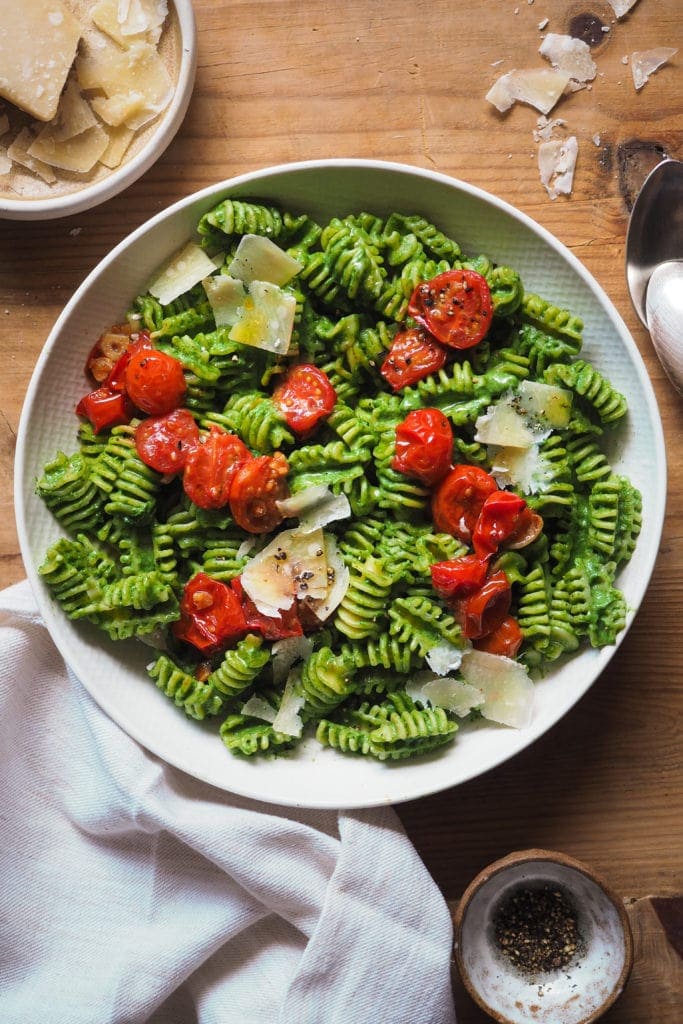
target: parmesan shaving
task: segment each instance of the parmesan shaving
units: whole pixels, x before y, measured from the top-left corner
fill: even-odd
[[[303,730],[303,723],[299,713],[304,705],[305,699],[301,691],[300,684],[301,672],[295,669],[290,672],[286,682],[281,704],[273,722],[273,728],[276,732],[293,737],[300,737]]]
[[[6,153],[10,159],[36,174],[49,184],[54,183],[57,179],[52,167],[37,158],[30,155],[28,151],[34,140],[32,133],[28,128],[24,128],[17,136],[8,148]]]
[[[457,670],[460,667],[463,655],[463,648],[457,647],[447,641],[441,641],[427,652],[425,660],[431,669],[440,676],[444,676],[449,672]]]
[[[53,135],[49,126],[41,132],[28,149],[28,154],[50,166],[73,172],[85,173],[91,170],[102,156],[109,145],[109,135],[98,123],[83,132],[73,137],[60,141]]]
[[[285,355],[289,350],[296,311],[296,300],[294,295],[285,292],[278,286],[266,281],[252,281],[249,286],[249,293],[239,311],[239,316],[232,329],[228,338],[241,344],[248,345],[280,355]]]
[[[338,549],[335,538],[332,534],[324,534],[325,555],[327,563],[328,592],[325,598],[319,602],[313,601],[309,602],[311,609],[320,621],[324,622],[339,605],[347,592],[350,581],[350,572],[343,559]]]
[[[214,264],[207,255],[197,244],[191,242],[174,254],[148,287],[149,292],[158,299],[162,305],[167,305],[211,274],[215,269]]]
[[[538,153],[538,164],[541,181],[552,200],[556,199],[560,195],[570,195],[573,187],[573,179],[578,152],[578,143],[575,135],[563,140],[551,140],[540,143]]]
[[[533,133],[534,140],[537,142],[546,141],[556,137],[558,132],[565,128],[567,121],[561,118],[549,119],[542,114],[537,120],[537,126]]]
[[[556,104],[569,84],[571,79],[570,73],[555,69],[531,69],[513,70],[502,75],[485,96],[500,112],[505,112],[517,101],[531,105],[542,113],[547,115]]]
[[[234,256],[228,267],[228,273],[248,284],[254,281],[266,281],[279,286],[286,285],[302,268],[302,264],[288,254],[267,237],[253,234],[246,234],[241,238]]]
[[[294,636],[285,638],[274,643],[272,647],[272,666],[273,682],[276,686],[285,681],[292,666],[299,660],[304,660],[309,657],[313,649],[313,641],[307,636]]]
[[[351,517],[351,508],[348,499],[344,494],[334,495],[327,485],[314,485],[276,503],[279,510],[286,518],[298,517],[300,521],[298,528],[300,532],[306,533],[335,521]]]
[[[242,707],[240,714],[257,718],[272,724],[275,720],[276,716],[276,711],[266,700],[254,694]]]
[[[219,274],[204,279],[202,283],[214,315],[216,326],[233,326],[238,320],[247,294],[242,281],[223,274]]]
[[[460,679],[435,675],[425,672],[415,674],[405,688],[407,693],[415,701],[432,706],[441,707],[455,714],[459,717],[465,717],[475,708],[483,704],[485,698],[483,691]]]
[[[462,660],[461,673],[465,681],[483,693],[484,701],[479,709],[483,717],[500,724],[520,729],[528,726],[532,720],[534,696],[534,685],[523,665],[509,658],[482,651],[470,650],[465,653]]]
[[[631,54],[631,67],[634,85],[637,92],[648,82],[651,75],[670,60],[679,50],[675,48],[660,47],[645,51],[637,51]]]

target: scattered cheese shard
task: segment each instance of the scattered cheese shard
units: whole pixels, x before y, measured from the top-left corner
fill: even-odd
[[[549,119],[542,114],[537,120],[537,127],[533,131],[533,137],[536,142],[546,141],[556,137],[556,133],[564,129],[567,123],[565,119],[557,118]]]
[[[563,140],[555,139],[543,142],[539,145],[538,160],[540,179],[551,199],[555,199],[560,195],[570,195],[572,190],[574,173],[578,154],[578,143],[575,135]]]
[[[301,691],[300,680],[301,675],[300,670],[294,669],[287,678],[280,707],[273,722],[273,728],[276,732],[295,737],[301,736],[303,729],[303,723],[299,713],[305,704],[305,699]]]
[[[7,151],[4,147],[0,147],[0,176],[5,177],[11,170],[12,166],[12,162],[7,153]]]
[[[483,717],[494,722],[516,728],[524,728],[530,724],[533,712],[534,686],[524,666],[512,659],[482,651],[470,650],[463,655],[461,673],[466,682],[484,693],[484,702],[479,709]]]
[[[255,717],[272,724],[276,716],[276,711],[267,701],[257,695],[253,695],[242,707],[240,713],[247,716]]]
[[[305,533],[333,522],[350,517],[351,509],[348,499],[344,494],[335,495],[327,485],[313,485],[287,498],[276,502],[279,510],[287,518],[295,517],[299,518],[298,531]]]
[[[485,96],[500,112],[505,112],[517,101],[529,104],[544,114],[548,114],[559,100],[572,79],[569,73],[557,69],[531,69],[513,70],[502,75]]]
[[[310,637],[302,636],[291,636],[275,642],[272,647],[272,666],[273,682],[276,686],[285,681],[292,666],[298,661],[307,659],[313,650],[313,642]]]
[[[28,151],[34,140],[33,136],[29,128],[24,128],[16,137],[7,150],[8,157],[13,161],[25,167],[43,179],[46,183],[50,184],[56,182],[56,176],[51,166],[30,155]]]
[[[249,287],[249,293],[241,309],[239,318],[232,328],[229,336],[231,340],[284,356],[289,351],[296,310],[296,300],[293,294],[285,292],[276,285],[266,281],[252,281]]]
[[[638,0],[608,0],[608,1],[613,9],[616,16],[619,19],[625,16],[633,7]]]
[[[247,294],[242,281],[224,274],[220,274],[205,278],[202,283],[214,316],[216,326],[233,326],[238,319]]]
[[[425,660],[434,673],[441,675],[445,675],[449,672],[457,670],[461,664],[464,648],[461,648],[445,640],[443,640],[430,649],[425,656]]]
[[[148,287],[149,292],[156,297],[162,305],[167,305],[211,274],[215,269],[214,264],[204,251],[195,243],[191,242],[176,253],[172,257]]]
[[[527,494],[537,493],[547,487],[553,478],[552,468],[542,456],[538,445],[534,444],[530,448],[524,449],[505,447],[490,450],[492,464],[491,473],[499,486],[503,488],[512,486]]]
[[[248,284],[254,281],[264,281],[280,286],[289,282],[302,268],[302,264],[288,254],[267,237],[253,234],[246,234],[241,238],[234,256],[227,269],[230,274]]]
[[[102,164],[110,169],[114,169],[120,166],[124,156],[133,139],[135,132],[124,125],[117,127],[113,127],[108,128],[109,143],[107,148],[99,159]]]
[[[538,436],[531,428],[519,411],[506,401],[501,401],[488,407],[487,411],[477,419],[475,425],[476,429],[475,440],[484,444],[520,448],[524,449],[530,447],[538,440]]]
[[[338,548],[334,534],[324,534],[324,548],[327,565],[327,571],[328,591],[326,597],[318,601],[308,601],[309,607],[320,621],[324,622],[339,605],[343,599],[348,589],[350,581],[350,573]]]
[[[631,54],[631,67],[634,84],[636,91],[640,90],[647,82],[650,76],[666,63],[678,52],[677,48],[660,47],[645,51],[637,51]]]
[[[242,584],[245,591],[263,615],[274,616],[291,607],[297,597],[319,600],[327,598],[330,585],[323,533],[321,529],[304,534],[294,529],[282,531],[263,549],[248,562],[242,573]]]
[[[563,428],[567,426],[570,420],[573,402],[573,393],[567,389],[537,381],[522,380],[512,400],[523,415],[532,420],[539,421],[542,427],[547,425],[556,428]]]
[[[74,60],[82,31],[80,23],[59,0],[22,0],[4,3],[0,23],[0,95],[41,121],[49,121],[55,117],[61,93]]]
[[[554,33],[548,33],[539,48],[539,53],[548,59],[554,67],[570,74],[572,81],[583,83],[591,81],[597,76],[597,66],[591,56],[589,45],[584,41],[569,35]]]
[[[109,146],[109,135],[98,123],[90,128],[74,137],[60,141],[51,134],[49,126],[41,132],[31,145],[28,152],[31,157],[36,158],[51,166],[72,172],[85,173],[91,170]]]

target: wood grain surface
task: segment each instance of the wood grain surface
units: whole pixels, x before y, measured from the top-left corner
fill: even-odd
[[[515,849],[535,846],[561,850],[592,864],[627,901],[636,937],[636,966],[626,993],[604,1019],[611,1024],[673,1024],[681,1021],[681,924],[683,885],[683,791],[681,717],[683,710],[683,555],[681,443],[683,404],[665,377],[629,301],[624,274],[624,247],[630,205],[646,171],[665,155],[683,159],[683,36],[680,0],[640,0],[629,16],[617,23],[609,3],[544,0],[471,0],[464,6],[448,0],[348,0],[344,5],[322,0],[195,0],[200,61],[194,95],[181,131],[155,167],[123,194],[91,212],[47,223],[0,221],[0,575],[3,586],[24,577],[13,520],[11,462],[22,402],[35,361],[58,314],[87,273],[126,234],[168,204],[207,184],[266,165],[322,157],[372,157],[435,169],[491,191],[524,211],[563,241],[595,276],[623,316],[642,354],[658,398],[669,454],[668,507],[660,555],[646,599],[623,645],[597,684],[553,730],[511,761],[463,786],[397,808],[405,827],[451,905],[485,864]],[[552,114],[565,119],[580,145],[572,197],[551,201],[539,181],[533,132],[538,114],[522,104],[501,116],[483,98],[498,75],[514,67],[539,66],[540,22],[548,17],[548,31],[576,33],[592,41],[599,72],[593,86],[564,98]],[[636,93],[624,56],[658,46],[682,47],[681,52]],[[460,1024],[485,1021],[455,981],[456,1002]]]

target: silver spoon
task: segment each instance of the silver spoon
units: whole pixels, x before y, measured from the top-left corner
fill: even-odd
[[[631,297],[638,316],[650,332],[654,348],[670,380],[679,392],[683,394],[683,161],[665,160],[654,168],[645,180],[632,209],[626,243],[626,274]]]

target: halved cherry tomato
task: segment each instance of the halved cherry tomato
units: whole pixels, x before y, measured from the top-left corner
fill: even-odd
[[[464,269],[455,269],[443,273],[417,286],[410,299],[408,313],[434,335],[440,343],[456,349],[467,349],[479,343],[487,333],[492,320],[493,310],[490,290],[486,279],[475,271]]]
[[[289,493],[286,477],[289,469],[285,456],[279,451],[272,456],[260,456],[242,465],[234,476],[230,492],[230,509],[233,517],[238,526],[250,533],[268,533],[282,522],[284,517],[277,506],[277,502],[286,498]]]
[[[324,371],[312,364],[300,364],[292,367],[284,379],[274,390],[272,400],[284,417],[289,427],[300,436],[307,436],[330,414],[337,400],[336,392]]]
[[[199,443],[188,451],[183,474],[183,488],[190,499],[199,507],[206,509],[218,509],[228,504],[233,483],[237,473],[244,464],[254,460],[252,454],[237,435],[226,432],[217,425],[212,424],[207,435],[199,438]]]
[[[406,386],[411,385],[443,367],[447,358],[447,351],[429,333],[419,326],[398,332],[394,337],[388,353],[380,369],[381,374],[393,390],[397,391]]]
[[[502,621],[492,632],[483,637],[473,641],[474,648],[493,654],[514,658],[519,650],[524,638],[521,630],[515,618],[508,615]]]
[[[199,445],[200,437],[199,430],[193,417],[187,409],[177,409],[164,415],[149,417],[141,421],[136,428],[134,438],[137,451],[142,461],[151,468],[163,474],[172,474],[182,471],[185,466],[188,454]]]
[[[415,478],[427,486],[432,486],[444,477],[450,468],[452,459],[453,437],[451,425],[446,416],[437,409],[425,408],[411,411],[403,422],[396,427],[395,455],[391,465],[393,469]]]
[[[243,589],[240,577],[232,579],[230,585],[240,599],[249,632],[257,632],[265,639],[274,641],[303,634],[303,628],[298,615],[297,602],[295,601],[289,609],[283,609],[278,616],[266,616],[258,610],[255,604]]]
[[[230,587],[204,573],[200,572],[190,579],[185,586],[180,604],[180,619],[173,624],[172,630],[176,637],[191,644],[202,652],[213,653],[243,637],[247,631],[246,621],[239,598]]]
[[[452,468],[437,487],[432,499],[432,513],[434,522],[438,530],[458,536],[465,544],[470,542],[473,530],[485,501],[488,496],[498,490],[495,480],[481,468],[466,464],[459,464]]]
[[[105,381],[105,385],[116,391],[127,391],[126,372],[132,355],[142,350],[149,350],[153,348],[149,332],[141,330],[133,340],[129,340],[128,346],[117,359]]]
[[[95,433],[99,433],[101,430],[128,423],[133,417],[135,411],[126,394],[112,389],[103,385],[83,397],[76,406],[76,414],[87,418],[93,426]]]
[[[455,604],[455,610],[461,624],[463,634],[466,638],[474,640],[488,635],[496,630],[508,613],[511,601],[511,588],[504,571],[498,571],[488,577],[481,588]]]
[[[439,596],[447,600],[468,596],[481,588],[485,582],[488,568],[488,561],[475,554],[469,554],[459,558],[435,563],[430,567],[432,583]]]
[[[186,393],[186,383],[182,365],[178,360],[164,352],[144,346],[133,346],[125,370],[125,388],[131,400],[137,408],[150,415],[160,415],[171,411],[181,405]]]
[[[515,533],[524,512],[528,507],[524,499],[510,491],[496,490],[486,498],[472,533],[472,542],[476,553],[481,556],[492,555],[510,537]]]

